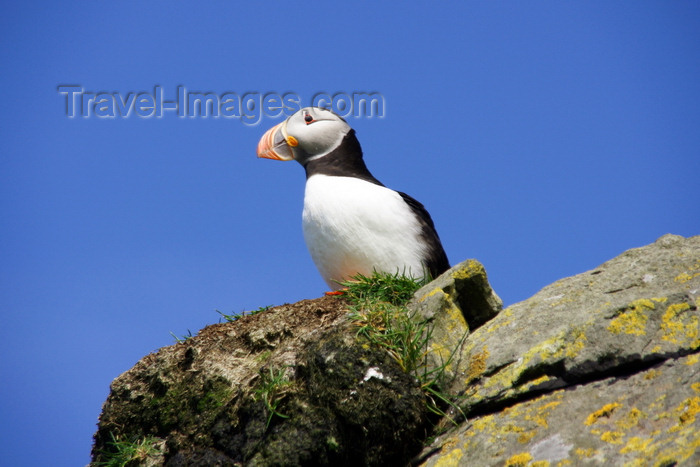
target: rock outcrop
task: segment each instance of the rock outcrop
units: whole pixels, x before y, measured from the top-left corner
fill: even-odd
[[[356,338],[356,330],[348,320],[346,300],[336,297],[325,297],[274,308],[233,322],[208,326],[195,337],[146,357],[112,383],[111,392],[104,407],[95,441],[95,460],[103,460],[113,438],[136,440],[151,436],[164,440],[164,445],[147,461],[155,465],[183,466],[240,465],[328,465],[403,464],[417,451],[430,428],[422,392],[413,378],[403,372],[387,353],[373,348]]]
[[[433,387],[452,401],[440,406],[446,415],[437,415],[425,382],[404,371],[388,351],[362,338],[348,315],[346,298],[328,297],[280,306],[228,323],[209,326],[194,337],[148,356],[114,381],[101,416],[92,454],[95,466],[113,455],[119,442],[151,447],[131,456],[131,465],[415,465],[438,466],[477,465],[697,465],[700,460],[700,313],[696,305],[700,289],[700,237],[687,238],[667,235],[650,245],[628,251],[593,270],[554,283],[527,300],[502,310],[500,301],[489,285],[483,267],[473,259],[458,265],[416,293],[407,310],[414,321],[425,325],[424,373],[440,374]]]
[[[687,239],[667,234],[652,245],[628,251],[590,271],[555,282],[529,299],[509,307],[469,336],[461,355],[464,395],[460,403],[469,420],[452,431],[441,436],[423,453],[422,460],[426,466],[475,465],[696,465],[700,460],[700,333],[697,298],[700,293],[700,236]]]

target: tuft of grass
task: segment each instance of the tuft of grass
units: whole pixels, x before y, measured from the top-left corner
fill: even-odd
[[[102,467],[124,467],[133,462],[139,463],[151,457],[162,455],[164,442],[162,439],[153,436],[149,436],[136,440],[128,441],[117,438],[110,432],[112,440],[106,444],[111,447],[101,452],[103,460],[95,465]]]
[[[440,387],[444,379],[444,372],[466,335],[452,352],[449,358],[438,367],[432,370],[427,370],[427,355],[429,342],[432,337],[433,327],[429,319],[420,320],[405,307],[415,292],[427,282],[398,274],[382,273],[374,271],[371,277],[359,274],[346,281],[339,283],[346,288],[345,294],[350,302],[350,318],[359,328],[358,333],[373,344],[386,350],[397,362],[403,371],[417,378],[426,397],[428,410],[438,415],[449,418],[442,408],[450,406],[461,412],[451,396],[441,391]]]
[[[171,331],[170,334],[175,340],[177,343],[181,343],[195,336],[195,335],[192,334],[191,330],[188,329],[188,331],[187,335],[184,335],[179,337],[176,335]]]
[[[239,319],[244,316],[251,316],[256,315],[260,313],[268,311],[273,305],[269,305],[267,306],[262,306],[255,310],[249,311],[244,311],[240,313],[236,314],[234,313],[230,314],[226,314],[218,310],[214,310],[220,314],[223,319],[227,322],[233,322]]]
[[[428,282],[429,280],[417,279],[398,273],[392,274],[373,271],[372,275],[368,276],[360,274],[351,277],[350,280],[339,282],[339,284],[346,288],[346,295],[353,303],[358,304],[369,302],[375,303],[384,302],[397,306],[402,306],[406,305],[416,291]]]
[[[286,396],[291,385],[292,384],[286,375],[284,368],[274,369],[270,367],[267,372],[261,371],[260,375],[261,377],[260,382],[253,391],[255,400],[261,400],[265,406],[267,414],[266,431],[269,426],[273,417],[277,416],[281,418],[289,418],[288,416],[281,413],[278,410],[279,405]]]
[[[220,314],[223,319],[227,322],[232,322],[237,320],[244,316],[252,316],[266,311],[270,309],[272,305],[260,307],[258,309],[250,311],[244,311],[238,314],[226,314],[218,310],[214,310]],[[197,334],[192,334],[191,330],[188,329],[187,334],[178,337],[176,334],[171,331],[170,334],[175,340],[177,343],[181,343],[195,336]]]
[[[214,310],[220,314],[223,319],[227,322],[232,322],[237,320],[244,316],[252,316],[266,311],[270,309],[272,305],[260,307],[258,309],[250,311],[244,311],[238,314],[226,314],[218,310]],[[195,336],[197,334],[192,334],[191,330],[188,329],[187,334],[178,337],[176,334],[171,331],[170,334],[175,340],[177,343],[181,343]]]

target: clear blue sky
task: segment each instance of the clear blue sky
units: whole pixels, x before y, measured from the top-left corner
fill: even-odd
[[[77,85],[87,93],[154,94],[157,85],[167,101],[175,99],[178,87],[217,94],[296,93],[306,104],[316,92],[379,92],[386,101],[384,118],[352,118],[371,171],[388,186],[407,192],[425,204],[431,213],[452,264],[473,257],[484,263],[494,287],[507,304],[523,300],[554,280],[591,269],[627,249],[642,246],[669,232],[686,236],[700,234],[700,2],[462,2],[457,5],[367,2],[341,6],[327,2],[129,1],[56,2],[6,2],[0,15],[2,107],[0,115],[0,293],[3,337],[0,341],[0,464],[16,466],[73,466],[87,464],[96,421],[112,380],[150,352],[174,342],[169,332],[182,335],[218,321],[217,309],[229,313],[320,296],[326,288],[305,249],[300,222],[305,175],[299,164],[256,159],[254,150],[262,132],[282,119],[265,117],[255,126],[236,118],[181,118],[172,110],[159,117],[66,117],[66,95],[58,92],[59,85]]]

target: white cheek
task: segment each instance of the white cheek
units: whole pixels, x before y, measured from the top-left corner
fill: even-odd
[[[307,125],[304,123],[290,122],[287,131],[299,141],[299,145],[303,151],[315,157],[325,155],[337,148],[342,142],[344,138],[350,130],[349,126],[343,122],[339,121],[320,121]]]
[[[307,153],[317,155],[324,155],[330,152],[341,144],[342,140],[345,135],[344,133],[332,132],[319,132],[318,134],[314,134],[306,141],[300,144]]]

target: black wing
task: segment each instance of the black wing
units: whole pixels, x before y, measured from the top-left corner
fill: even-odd
[[[421,224],[422,230],[421,236],[428,247],[426,261],[426,267],[434,279],[451,267],[436,230],[431,216],[422,204],[407,194],[402,192],[398,192],[416,216]]]

